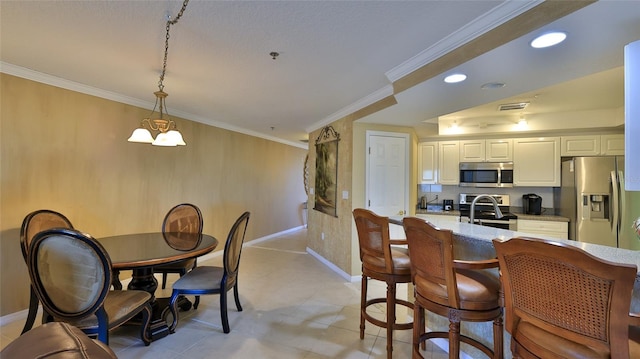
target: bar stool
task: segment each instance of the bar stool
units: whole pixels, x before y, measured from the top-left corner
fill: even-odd
[[[438,338],[449,338],[449,358],[460,358],[460,341],[478,349],[491,358],[503,359],[503,335],[502,308],[500,304],[500,283],[498,279],[488,275],[480,270],[499,267],[497,259],[481,261],[464,261],[454,259],[453,233],[449,230],[440,229],[422,219],[409,217],[402,220],[409,245],[409,253],[415,293],[414,312],[413,352],[412,358],[423,358],[419,351],[420,344],[429,339]],[[481,322],[493,321],[493,350],[477,340],[460,333],[460,321]],[[440,331],[425,332],[425,309],[441,316],[448,318],[450,323],[448,332]]]
[[[389,224],[388,217],[379,216],[367,209],[354,209],[353,214],[358,233],[360,252],[360,258],[362,262],[361,316],[360,317],[360,339],[364,339],[365,321],[387,329],[387,358],[392,358],[393,330],[405,330],[412,329],[414,323],[396,323],[396,303],[412,309],[414,304],[396,297],[396,284],[401,283],[411,283],[411,273],[407,248],[394,247],[390,245],[398,245],[407,244],[406,240],[391,240],[389,234]],[[387,285],[386,298],[379,298],[367,299],[368,278],[384,281]],[[368,307],[378,303],[386,303],[387,314],[386,321],[377,319],[367,312]]]

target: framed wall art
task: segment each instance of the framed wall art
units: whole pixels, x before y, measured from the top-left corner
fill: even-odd
[[[315,202],[314,209],[337,218],[337,190],[338,144],[340,137],[338,133],[330,126],[326,126],[322,130],[315,143],[316,151],[316,166],[315,189]]]

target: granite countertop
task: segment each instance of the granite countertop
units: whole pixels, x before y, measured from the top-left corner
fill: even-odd
[[[498,239],[504,241],[514,237],[523,236],[531,236],[531,234],[527,233],[502,229],[486,226],[474,225],[467,223],[455,222],[444,218],[440,221],[436,218],[429,221],[439,228],[452,230],[455,236],[461,239],[467,239],[476,242],[479,246],[482,243],[487,243],[492,247],[492,239]],[[565,243],[578,247],[588,252],[597,257],[614,262],[633,264],[640,268],[640,251],[636,251],[569,240],[562,239],[540,235],[536,235],[536,237],[553,241]],[[391,216],[389,218],[391,223],[402,225],[402,216]]]

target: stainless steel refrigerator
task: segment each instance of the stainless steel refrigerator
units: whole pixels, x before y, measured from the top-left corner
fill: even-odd
[[[640,237],[634,227],[634,223],[640,216],[640,192],[628,192],[624,190],[624,156],[607,156],[605,157],[578,157],[562,160],[561,187],[554,189],[554,203],[559,215],[569,218],[569,239],[627,249],[640,250]]]

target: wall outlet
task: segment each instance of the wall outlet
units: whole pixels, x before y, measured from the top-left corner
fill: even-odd
[[[323,231],[321,234],[321,239],[324,240],[325,240],[325,235]]]

